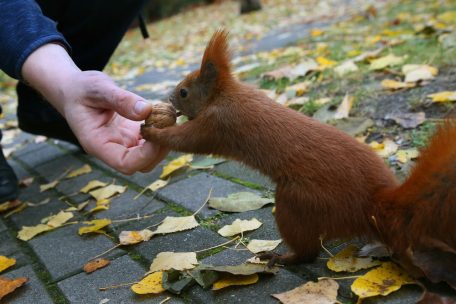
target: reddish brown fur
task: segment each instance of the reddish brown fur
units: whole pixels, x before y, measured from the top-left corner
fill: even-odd
[[[175,104],[194,105],[196,116],[182,125],[163,129],[143,128],[142,133],[146,139],[182,152],[220,155],[240,161],[270,177],[277,184],[276,195],[276,219],[281,235],[293,253],[283,258],[280,262],[310,261],[316,257],[319,251],[319,237],[326,239],[357,236],[378,237],[378,229],[388,227],[390,218],[397,214],[395,203],[385,212],[376,207],[377,198],[381,192],[383,204],[397,198],[406,211],[412,202],[420,202],[427,192],[421,189],[423,184],[429,185],[428,192],[435,188],[441,193],[454,193],[454,174],[448,184],[442,185],[433,176],[447,171],[456,150],[456,143],[450,143],[449,137],[456,138],[456,132],[452,131],[448,136],[438,135],[426,155],[445,153],[445,159],[431,166],[433,156],[425,156],[408,182],[399,188],[394,176],[384,163],[370,148],[335,128],[321,123],[278,104],[254,87],[241,83],[231,76],[226,35],[223,31],[216,33],[207,47],[200,72],[194,72],[179,85],[170,100]],[[210,80],[202,77],[208,63],[215,65],[219,86],[208,94],[209,98],[202,103],[192,97],[187,99],[178,98],[178,91],[185,87],[203,89]],[[429,227],[425,213],[418,215],[418,232]],[[395,229],[401,231],[403,223],[397,219]],[[378,225],[372,225],[371,217],[379,221]],[[454,204],[441,210],[452,209],[454,215]],[[397,189],[386,194],[385,189]],[[449,223],[442,231],[450,227]],[[428,174],[429,169],[435,174]]]

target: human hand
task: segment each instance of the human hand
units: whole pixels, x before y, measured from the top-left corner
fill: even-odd
[[[164,158],[168,150],[153,143],[144,141],[140,135],[140,121],[145,119],[151,113],[151,105],[145,103],[144,99],[132,93],[118,87],[106,74],[96,71],[82,71],[75,66],[65,49],[55,44],[48,44],[39,48],[30,55],[24,64],[22,70],[23,77],[49,101],[65,118],[81,144],[86,151],[103,161],[115,169],[125,174],[131,174],[137,171],[145,172],[150,170]]]

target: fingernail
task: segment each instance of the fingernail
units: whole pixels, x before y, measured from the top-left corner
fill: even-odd
[[[146,106],[146,103],[144,101],[138,100],[140,101],[137,101],[134,107],[134,110],[136,114],[142,114],[143,111]]]

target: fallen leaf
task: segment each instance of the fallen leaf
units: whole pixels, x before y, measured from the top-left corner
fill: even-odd
[[[16,199],[17,200],[8,201],[0,204],[0,213],[3,212],[4,212],[17,207],[21,205],[23,203],[20,200]]]
[[[162,282],[163,272],[156,272],[146,276],[146,277],[139,282],[133,285],[132,284],[131,290],[137,294],[157,294],[165,291],[165,290],[162,285]]]
[[[425,122],[426,118],[425,116],[425,112],[418,112],[416,113],[395,113],[389,114],[385,116],[385,119],[389,119],[394,121],[398,124],[404,128],[408,129],[415,128]]]
[[[225,237],[232,236],[248,231],[254,230],[259,228],[262,224],[262,223],[255,218],[250,219],[252,220],[244,220],[236,219],[231,225],[227,225],[218,230],[219,234]]]
[[[90,261],[84,265],[83,270],[87,273],[91,273],[101,268],[103,268],[109,265],[110,264],[110,260],[102,258],[100,258]]]
[[[28,281],[28,278],[22,277],[14,279],[10,279],[5,277],[0,276],[0,300],[7,295],[11,293],[16,289],[23,285],[24,284]]]
[[[5,256],[0,256],[0,273],[5,270],[16,264],[16,260],[13,258],[9,258]]]
[[[354,72],[359,70],[358,66],[352,61],[350,60],[348,61],[346,61],[334,68],[334,70],[339,76],[343,76],[349,73]]]
[[[78,211],[81,211],[88,205],[90,201],[88,200],[86,201],[81,203],[76,206],[78,207],[76,207]]]
[[[221,163],[226,162],[226,160],[221,158],[207,157],[203,159],[196,162],[191,163],[190,167],[193,169],[198,169],[202,170],[206,169],[210,169],[214,168],[214,166]]]
[[[153,233],[154,234],[165,234],[192,229],[198,226],[200,226],[193,215],[190,216],[179,217],[175,217],[167,216],[163,221],[157,228]]]
[[[398,81],[389,79],[383,79],[381,83],[382,87],[388,89],[393,90],[406,89],[415,87],[416,85],[415,83],[411,83],[403,82]]]
[[[290,100],[286,101],[284,105],[288,107],[297,106],[301,106],[308,102],[309,102],[310,99],[307,97],[301,97],[297,98],[294,98]]]
[[[338,283],[334,280],[330,279],[325,279],[317,282],[308,282],[296,288],[286,292],[278,294],[272,294],[272,296],[278,299],[281,303],[288,304],[312,304],[316,303],[321,304],[331,304],[338,303],[337,298],[337,292],[339,287]]]
[[[154,259],[150,267],[149,273],[150,273],[172,269],[179,270],[184,270],[193,269],[198,263],[195,252],[160,252]]]
[[[244,263],[245,264],[234,265],[222,266],[200,265],[196,267],[193,271],[204,271],[202,270],[209,271],[207,270],[225,273],[229,273],[235,275],[251,275],[257,273],[274,274],[278,273],[279,269],[277,266],[269,267],[262,265],[258,264]]]
[[[338,107],[334,115],[334,119],[340,119],[348,117],[353,104],[354,98],[354,97],[347,94],[346,94],[340,105]]]
[[[53,216],[49,217],[47,221],[45,223],[49,226],[53,228],[56,228],[61,226],[65,223],[70,219],[73,218],[73,213],[69,212],[61,211],[59,213]]]
[[[361,258],[356,256],[359,250],[356,246],[350,245],[345,248],[334,256],[329,259],[327,263],[327,267],[331,270],[337,272],[355,272],[362,269],[367,269],[381,264],[381,262],[370,257]]]
[[[151,230],[147,229],[143,229],[145,230],[137,231],[122,231],[119,236],[119,243],[122,245],[129,245],[134,244],[145,241],[149,241],[150,239],[154,234]]]
[[[285,89],[285,93],[288,99],[289,98],[299,97],[301,96],[308,91],[310,86],[310,82],[308,81],[303,81],[305,82],[301,82],[288,87]]]
[[[213,290],[218,290],[231,286],[241,286],[254,284],[258,282],[259,278],[258,274],[244,275],[234,275],[226,273],[222,274],[220,278],[213,284],[212,289]]]
[[[377,59],[372,60],[369,67],[370,70],[380,70],[385,68],[388,67],[402,64],[406,58],[406,56],[400,57],[391,54],[388,55]]]
[[[127,187],[128,186],[123,186],[111,184],[111,185],[106,186],[98,189],[90,191],[89,194],[93,197],[98,201],[100,201],[104,199],[107,199],[117,194],[120,194],[126,191]]]
[[[139,194],[134,197],[134,199],[136,199],[142,195],[145,191],[149,190],[153,192],[154,192],[164,187],[168,184],[169,180],[166,180],[158,179],[143,189]]]
[[[103,187],[107,185],[107,183],[97,180],[91,180],[87,185],[82,188],[81,188],[80,192],[84,193],[88,193],[88,192],[97,188]]]
[[[29,178],[25,178],[19,181],[19,186],[24,188],[29,186],[33,183],[34,179],[34,177],[27,177]]]
[[[27,226],[23,226],[21,230],[19,231],[17,236],[20,240],[27,241],[31,239],[37,235],[42,233],[48,231],[52,230],[53,228],[45,224],[37,224],[39,225],[29,227]]]
[[[398,150],[398,145],[391,140],[389,139],[385,139],[382,144],[375,141],[372,142],[368,145],[370,146],[375,150],[380,157],[384,158],[388,157],[393,154]]]
[[[356,136],[356,135],[364,133],[367,129],[374,125],[374,123],[372,119],[361,117],[347,117],[342,119],[331,121],[330,124],[334,126],[340,130],[352,136]]]
[[[377,58],[384,49],[386,47],[382,47],[380,48],[372,51],[368,51],[361,54],[352,59],[355,62],[359,62],[364,61],[370,59]]]
[[[248,192],[240,192],[231,194],[226,197],[211,197],[208,202],[208,206],[215,209],[226,212],[242,212],[259,209],[268,204],[274,203],[274,199],[270,198],[263,198],[254,193]]]
[[[361,257],[373,257],[380,258],[391,257],[391,253],[388,247],[384,244],[380,242],[372,242],[374,243],[369,243],[363,246],[358,252],[358,256]]]
[[[163,167],[163,171],[160,176],[160,179],[164,179],[170,175],[174,172],[180,169],[185,167],[190,166],[190,162],[191,162],[193,158],[193,154],[185,154],[171,161],[166,165]]]
[[[319,64],[319,68],[324,69],[331,67],[337,64],[337,62],[326,58],[321,56],[320,56],[316,58],[317,63]]]
[[[402,72],[405,76],[405,82],[412,82],[412,83],[420,81],[433,79],[438,73],[438,69],[434,67],[427,65],[407,64],[402,67]]]
[[[427,97],[432,98],[432,101],[435,102],[449,102],[456,101],[456,91],[443,91],[436,93],[427,95]]]
[[[99,230],[111,224],[113,222],[109,219],[97,219],[95,220],[82,222],[85,224],[90,226],[86,226],[80,227],[78,231],[79,235],[81,235],[89,233],[104,233],[104,231]]]
[[[311,36],[314,37],[321,36],[323,34],[323,30],[316,28],[314,29],[312,29],[311,32]]]
[[[194,281],[196,281],[190,274],[188,270],[184,272],[172,269],[163,273],[162,285],[166,290],[175,294],[180,294],[184,290],[189,287],[193,285]]]
[[[290,74],[288,78],[292,81],[299,77],[302,77],[308,74],[309,72],[314,71],[318,69],[318,63],[314,60],[310,58],[307,58],[299,64],[293,68],[291,69]]]
[[[48,190],[51,189],[55,188],[59,182],[59,180],[56,180],[47,184],[44,184],[40,185],[40,192],[43,192]]]
[[[351,286],[351,290],[362,299],[374,296],[382,295],[383,296],[387,295],[401,288],[402,285],[415,283],[415,281],[398,266],[391,262],[384,262],[381,266],[370,271],[355,280]]]
[[[111,201],[111,199],[103,199],[101,200],[97,200],[96,202],[96,206],[88,211],[90,213],[94,213],[100,211],[109,210]]]
[[[250,251],[256,254],[256,253],[270,251],[274,250],[282,241],[283,240],[261,240],[253,239],[248,243],[247,247]]]
[[[416,159],[419,155],[419,153],[417,149],[416,148],[412,148],[410,149],[402,150],[398,150],[396,153],[396,160],[404,164],[408,162],[412,159]]]
[[[447,11],[443,13],[442,13],[437,16],[437,19],[448,24],[453,24],[456,19],[456,11]]]
[[[85,174],[90,173],[92,170],[91,166],[87,164],[86,164],[81,167],[70,172],[66,175],[66,178],[72,178]]]

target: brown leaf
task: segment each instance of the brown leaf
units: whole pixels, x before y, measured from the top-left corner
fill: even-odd
[[[22,277],[15,279],[10,279],[6,277],[1,277],[0,275],[0,300],[5,296],[11,293],[16,289],[24,284],[28,281],[28,278]]]
[[[385,119],[390,119],[394,121],[401,126],[406,129],[415,128],[420,125],[426,120],[425,113],[426,112],[420,112],[416,113],[397,113],[389,114],[385,116]]]
[[[4,212],[17,207],[23,203],[20,200],[16,199],[17,200],[10,201],[3,203],[0,204],[0,213],[3,212]]]
[[[105,267],[110,264],[110,260],[102,258],[100,258],[90,261],[84,265],[83,269],[86,273],[90,273],[95,271],[101,268]]]
[[[309,282],[294,289],[280,294],[273,294],[272,296],[278,299],[281,303],[288,304],[314,304],[312,303],[330,304],[337,303],[337,291],[339,287],[338,283],[334,280],[330,279],[327,279],[316,282]]]

